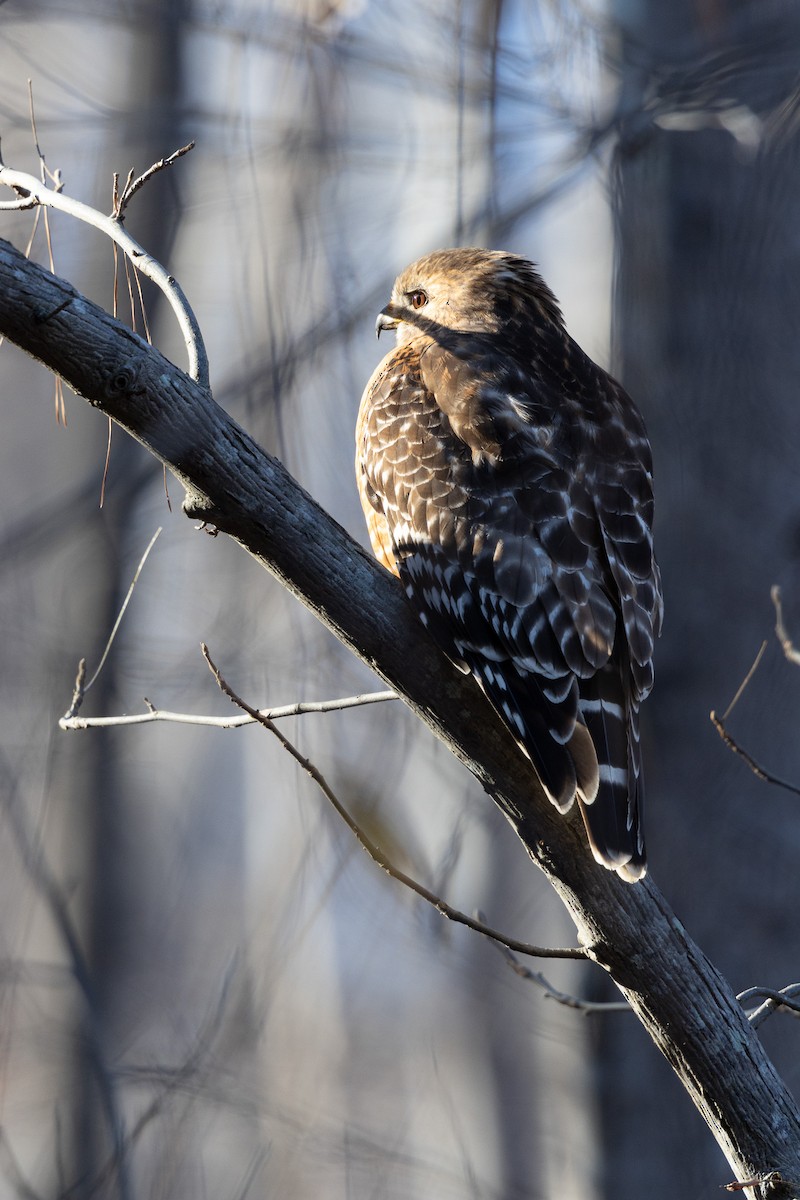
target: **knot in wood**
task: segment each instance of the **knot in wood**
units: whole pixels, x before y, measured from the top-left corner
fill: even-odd
[[[127,362],[115,367],[108,379],[107,389],[110,396],[117,397],[130,393],[137,390],[136,386],[139,376],[139,369],[133,362]]]

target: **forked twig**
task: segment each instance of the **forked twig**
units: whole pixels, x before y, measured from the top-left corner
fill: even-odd
[[[774,775],[761,766],[744,748],[739,745],[720,720],[713,709],[710,714],[711,721],[725,745],[735,754],[739,756],[756,776],[761,780],[786,790],[800,797],[800,787],[778,777]]]
[[[58,723],[61,728],[69,728],[68,722],[75,717],[81,706],[84,696],[93,685],[103,668],[145,563],[162,529],[158,527],[141,558],[104,649],[98,666],[89,682],[85,684],[86,666],[85,658],[80,660],[70,707]]]
[[[724,743],[733,753],[739,756],[759,779],[800,796],[800,787],[772,774],[759,764],[734,738],[726,728],[725,723],[750,682],[761,661],[767,645],[764,640],[751,666],[722,717],[718,717],[715,709],[710,712],[710,720]],[[800,664],[800,652],[796,651],[783,623],[780,590],[775,584],[771,590],[771,597],[776,610],[776,624],[775,631],[787,659],[791,662]]]
[[[778,1010],[782,1009],[794,1016],[800,1017],[800,1001],[792,998],[800,993],[800,984],[791,984],[779,990],[756,986],[745,990],[737,995],[737,1000],[744,1005],[750,999],[761,998],[765,1001],[747,1015],[753,1027],[757,1027],[762,1024],[764,1020]]]
[[[182,330],[189,358],[189,375],[205,389],[209,388],[209,370],[207,354],[198,322],[180,286],[174,277],[159,263],[127,232],[118,216],[114,213],[108,216],[89,206],[64,194],[59,172],[52,176],[58,180],[57,189],[51,188],[28,173],[17,171],[5,166],[0,157],[0,182],[16,193],[17,200],[0,203],[0,211],[21,210],[40,206],[61,211],[101,231],[119,246],[137,270],[152,280],[165,296],[176,316]],[[153,168],[132,182],[131,187],[139,186],[157,170],[161,170],[161,164],[154,164]],[[189,150],[185,147],[169,158],[160,161],[165,166]],[[124,189],[120,203],[126,194]]]
[[[621,1012],[632,1013],[633,1011],[627,1001],[587,1001],[556,988],[547,979],[542,972],[532,970],[520,963],[513,952],[504,944],[496,942],[495,947],[514,972],[521,978],[533,983],[542,989],[546,999],[551,999],[564,1006],[586,1014]]]
[[[152,165],[138,177],[133,178],[133,169],[129,174],[121,193],[116,193],[113,215],[120,222],[124,221],[125,211],[131,199],[144,185],[150,178],[172,165],[179,159],[189,153],[195,146],[196,142],[192,141]],[[117,175],[114,180],[119,180]]]

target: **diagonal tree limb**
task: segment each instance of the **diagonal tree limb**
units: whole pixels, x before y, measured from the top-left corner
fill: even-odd
[[[134,334],[76,292],[72,286],[30,263],[7,242],[0,241],[0,332],[61,375],[88,402],[116,420],[172,471],[186,489],[184,511],[234,538],[299,598],[391,687],[474,774],[511,823],[530,855],[546,873],[574,919],[580,943],[610,974],[679,1077],[753,1199],[797,1197],[800,1174],[800,1114],[725,980],[694,944],[650,878],[631,886],[595,864],[588,853],[578,817],[561,818],[545,799],[529,765],[500,726],[476,685],[453,669],[411,615],[400,588],[294,480],[215,404],[210,394]]]

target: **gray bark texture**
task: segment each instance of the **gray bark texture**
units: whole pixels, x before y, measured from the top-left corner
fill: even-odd
[[[568,908],[587,954],[609,973],[679,1077],[740,1180],[764,1180],[746,1190],[751,1197],[800,1197],[800,1114],[725,980],[690,938],[650,878],[631,886],[594,864],[586,848],[579,817],[561,818],[543,797],[529,765],[503,732],[476,686],[456,672],[432,644],[407,607],[398,582],[379,567],[203,390],[157,351],[62,281],[28,261],[7,242],[0,241],[0,333],[60,374],[78,394],[115,420],[169,468],[186,489],[186,515],[230,536],[277,577],[388,684],[472,772],[508,818],[532,859],[541,867]]]

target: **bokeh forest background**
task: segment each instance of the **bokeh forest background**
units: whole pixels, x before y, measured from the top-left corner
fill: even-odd
[[[353,427],[361,389],[379,357],[372,325],[398,270],[436,246],[475,243],[517,251],[538,261],[579,343],[625,382],[646,415],[656,461],[657,539],[667,604],[654,693],[643,712],[651,871],[684,922],[736,988],[793,982],[798,954],[800,799],[761,782],[718,739],[708,713],[726,707],[765,638],[766,655],[728,722],[732,733],[770,770],[800,784],[800,670],[787,663],[774,636],[770,585],[782,585],[789,630],[800,635],[800,9],[785,0],[77,0],[8,0],[0,5],[0,132],[5,163],[37,172],[25,81],[32,79],[40,146],[70,194],[109,212],[113,172],[140,171],[193,138],[197,148],[134,198],[126,227],[180,279],[206,333],[215,397],[363,543],[365,535],[353,479]],[[714,1196],[731,1173],[697,1113],[632,1016],[581,1014],[547,999],[478,937],[444,921],[371,864],[311,783],[264,730],[227,731],[167,725],[59,733],[80,656],[95,668],[144,547],[162,526],[106,665],[83,707],[87,716],[143,711],[145,696],[164,709],[230,715],[198,651],[204,639],[230,683],[255,705],[333,698],[382,686],[236,545],[192,529],[173,481],[169,511],[159,464],[116,430],[102,509],[99,502],[107,435],[105,420],[69,394],[66,429],[55,422],[51,377],[9,344],[0,347],[0,673],[2,679],[0,905],[0,1194],[19,1198],[249,1198],[662,1200]],[[399,703],[288,720],[283,727],[398,864],[458,906],[523,939],[557,945],[575,941],[560,905],[481,790]],[[98,233],[52,213],[55,270],[108,308],[113,296],[112,247]],[[593,966],[554,963],[543,966],[554,985],[591,1000],[615,999],[607,979]],[[798,1022],[774,1016],[762,1034],[790,1086],[800,1083]],[[181,365],[186,358],[171,312],[145,288],[153,341]],[[25,247],[33,217],[2,214],[0,234]],[[47,261],[41,227],[33,254]]]

